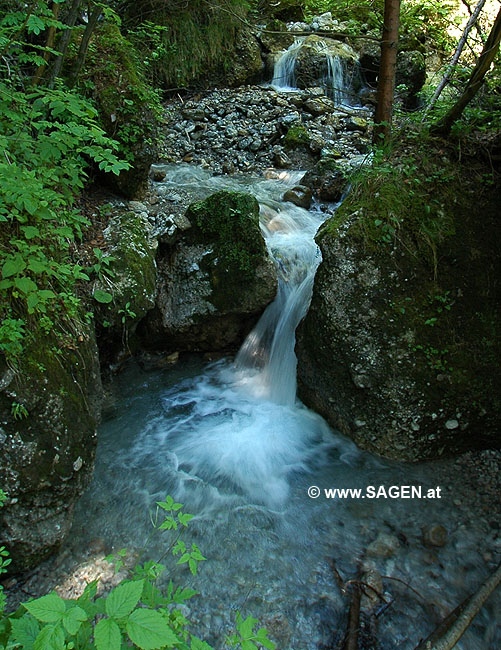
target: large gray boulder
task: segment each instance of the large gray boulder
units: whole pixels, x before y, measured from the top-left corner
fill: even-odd
[[[102,393],[97,349],[92,327],[86,322],[83,312],[79,320],[74,320],[57,332],[57,326],[49,332],[36,324],[30,338],[31,342],[17,368],[12,368],[0,357],[0,486],[7,494],[6,506],[0,510],[0,545],[5,545],[13,557],[13,571],[29,569],[39,563],[56,549],[69,531],[74,504],[89,481],[92,473],[96,446],[96,429],[99,417]]]
[[[171,350],[190,350],[213,351],[237,347],[265,308],[274,299],[277,283],[276,268],[267,251],[259,226],[259,207],[255,198],[246,194],[222,191],[190,206],[182,224],[174,224],[162,238],[157,258],[158,270],[158,296],[155,309],[149,313],[141,330],[144,345]]]
[[[480,192],[472,174],[486,169],[477,161],[466,161],[462,170],[442,157],[438,159],[442,173],[448,174],[446,183],[428,179],[429,170],[414,168],[420,184],[407,183],[398,170],[403,161],[391,160],[393,173],[368,175],[360,181],[335,216],[324,225],[317,236],[323,258],[316,277],[310,311],[297,332],[298,388],[301,399],[363,448],[386,457],[408,461],[423,460],[485,446],[499,445],[499,421],[501,409],[499,398],[501,348],[497,333],[501,319],[499,307],[500,249],[495,233],[498,221],[499,190],[485,188]],[[435,198],[430,206],[430,187]]]

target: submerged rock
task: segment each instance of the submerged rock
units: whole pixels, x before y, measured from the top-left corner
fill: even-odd
[[[192,227],[183,232],[174,245],[160,245],[158,257],[158,296],[155,310],[149,314],[142,330],[143,343],[148,346],[177,350],[194,350],[213,351],[237,346],[276,293],[277,279],[275,266],[268,253],[259,226],[259,206],[255,198],[243,193],[221,191],[191,205],[185,215]]]
[[[12,570],[19,571],[33,567],[52,553],[60,544],[69,531],[74,504],[89,481],[93,470],[96,442],[96,427],[98,423],[102,393],[97,349],[92,327],[81,312],[79,320],[75,319],[59,330],[57,324],[50,332],[36,324],[32,335],[31,342],[17,368],[13,370],[0,360],[0,485],[7,495],[6,505],[0,511],[0,544],[8,548],[13,559]]]

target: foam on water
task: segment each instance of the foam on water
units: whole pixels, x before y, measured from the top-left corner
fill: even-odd
[[[195,580],[173,565],[168,575],[199,590],[203,597],[189,601],[194,631],[217,647],[223,647],[225,635],[231,632],[234,608],[255,615],[270,628],[280,647],[301,650],[335,647],[337,633],[343,635],[346,603],[336,586],[326,558],[334,558],[338,570],[347,578],[355,575],[369,545],[379,533],[404,531],[410,547],[395,558],[371,558],[378,571],[407,581],[425,597],[421,600],[393,582],[396,601],[380,621],[378,634],[381,650],[412,650],[431,625],[425,604],[438,600],[442,607],[452,608],[486,576],[481,550],[489,529],[463,526],[440,551],[440,561],[429,558],[431,552],[421,546],[421,526],[437,520],[454,532],[459,526],[451,501],[347,500],[308,499],[307,486],[358,488],[369,485],[435,485],[440,482],[434,467],[403,465],[379,460],[357,450],[351,442],[331,431],[322,418],[299,403],[295,395],[294,331],[308,304],[319,253],[313,238],[324,215],[280,202],[287,184],[297,184],[298,175],[286,174],[280,182],[259,179],[216,177],[194,167],[168,167],[165,187],[189,185],[206,194],[219,189],[251,190],[261,203],[261,226],[280,273],[279,292],[243,345],[236,359],[207,364],[192,356],[170,369],[146,372],[132,364],[115,380],[113,392],[117,400],[101,430],[94,481],[78,506],[70,542],[81,550],[96,536],[133,549],[147,544],[147,555],[157,559],[164,556],[171,540],[152,538],[148,508],[170,493],[197,517],[190,523],[190,533],[208,559]],[[496,647],[499,637],[491,604],[477,619],[478,628],[470,630],[457,646],[461,650]],[[468,571],[456,573],[447,568],[458,566],[459,558]]]

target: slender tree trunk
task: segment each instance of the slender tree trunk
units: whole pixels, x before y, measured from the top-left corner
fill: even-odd
[[[373,140],[375,144],[386,141],[390,133],[390,128],[393,106],[397,52],[400,11],[400,0],[385,0],[384,19],[381,46],[381,59],[378,78],[377,99]]]
[[[464,30],[453,57],[446,72],[443,77],[425,111],[423,117],[424,120],[428,112],[433,108],[441,93],[449,81],[452,74],[458,62],[469,34],[471,30],[476,23],[486,1],[487,0],[480,0],[474,10]]]
[[[74,86],[78,78],[78,76],[84,64],[90,40],[100,17],[102,13],[102,7],[96,6],[92,11],[89,17],[87,25],[82,37],[79,50],[69,83],[70,88]]]
[[[459,119],[465,108],[477,93],[483,83],[485,76],[498,52],[501,39],[501,9],[500,9],[479,59],[461,96],[444,117],[432,127],[430,131],[432,134],[446,136],[450,133],[451,128],[455,121]]]
[[[42,78],[48,62],[51,56],[50,52],[46,51],[43,56],[44,61],[38,67],[32,79],[32,85],[34,86],[38,85]],[[53,25],[49,28],[46,43],[46,47],[54,50],[56,31],[56,27]],[[57,20],[59,15],[60,5],[53,2],[52,7],[52,16],[55,22]]]
[[[73,0],[71,7],[65,20],[65,23],[69,29],[64,30],[58,46],[59,55],[57,56],[51,69],[48,81],[48,87],[53,88],[56,78],[60,75],[65,54],[71,38],[72,29],[76,22],[82,1],[83,0]]]

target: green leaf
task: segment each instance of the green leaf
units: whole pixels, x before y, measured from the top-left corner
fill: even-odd
[[[24,234],[26,239],[32,239],[40,236],[40,233],[38,228],[34,226],[22,226],[21,229]]]
[[[2,268],[2,277],[7,278],[17,274],[21,272],[26,268],[26,264],[23,259],[20,255],[16,255],[15,257],[8,259],[4,264]]]
[[[109,293],[105,291],[98,289],[94,291],[93,296],[98,303],[102,303],[106,304],[109,303],[113,300],[113,296]]]
[[[11,627],[11,639],[22,646],[26,650],[33,650],[34,642],[40,631],[37,621],[32,616],[24,616],[19,619],[10,619]]]
[[[143,589],[143,580],[124,583],[120,585],[113,590],[106,599],[105,610],[108,616],[115,618],[122,618],[128,615],[134,608],[137,604],[141,596]]]
[[[23,603],[24,607],[37,619],[43,622],[54,623],[60,621],[66,610],[66,604],[64,600],[55,593],[51,593],[36,600],[25,603]]]
[[[111,619],[107,618],[105,619],[101,619],[97,624],[94,630],[94,637],[97,650],[120,650],[121,646],[121,632],[116,622]]]
[[[46,625],[39,633],[34,643],[34,650],[65,650],[64,637],[63,629],[58,625]]]
[[[165,618],[157,611],[145,609],[136,609],[129,617],[126,626],[127,633],[132,642],[143,650],[154,650],[165,647],[174,647],[178,640]]]
[[[63,625],[70,634],[75,635],[78,631],[82,623],[86,621],[88,617],[86,612],[79,606],[76,605],[64,613],[62,620]]]
[[[38,290],[38,288],[35,282],[29,278],[23,276],[14,280],[14,285],[21,291],[25,294],[29,294]]]
[[[212,647],[207,644],[207,643],[192,635],[191,638],[190,650],[212,650]]]

